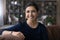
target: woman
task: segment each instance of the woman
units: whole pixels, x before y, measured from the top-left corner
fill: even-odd
[[[44,25],[38,22],[37,21],[38,13],[38,9],[37,5],[33,2],[31,2],[27,4],[25,10],[25,16],[27,20],[25,21],[27,22],[20,23],[16,25],[13,27],[6,29],[4,30],[9,30],[4,32],[7,33],[10,31],[14,31],[17,32],[17,31],[21,33],[23,35],[20,37],[25,37],[25,39],[23,40],[48,40],[48,36],[47,31]]]

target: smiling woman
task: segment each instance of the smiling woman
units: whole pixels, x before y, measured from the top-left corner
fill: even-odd
[[[48,35],[46,27],[42,24],[37,21],[38,13],[38,7],[36,3],[34,2],[29,2],[24,6],[26,6],[25,9],[25,17],[27,20],[25,22],[21,23],[19,23],[11,27],[5,29],[4,28],[2,32],[4,32],[1,34],[7,34],[5,35],[12,33],[10,34],[16,35],[15,31],[16,32],[20,33],[19,32],[21,33],[20,36],[21,36],[20,38],[22,38],[24,36],[25,37],[24,40],[48,40]],[[13,33],[9,32],[11,31],[15,33]],[[24,34],[22,36],[21,35],[21,34]],[[7,33],[7,31],[8,31],[8,32]]]

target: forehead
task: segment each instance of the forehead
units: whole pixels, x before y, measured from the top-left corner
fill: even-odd
[[[33,6],[29,6],[26,8],[26,12],[28,10],[35,10],[37,9]]]

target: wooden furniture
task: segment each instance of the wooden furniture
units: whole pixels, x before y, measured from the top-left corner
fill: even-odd
[[[60,26],[54,25],[52,26],[50,26],[46,27],[48,31],[48,34],[49,40],[60,40]]]

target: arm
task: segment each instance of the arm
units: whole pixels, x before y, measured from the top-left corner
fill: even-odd
[[[17,24],[11,27],[3,29],[1,29],[0,34],[1,35],[3,31],[7,30],[8,31],[19,31],[20,30],[22,26],[21,27],[21,23],[20,23],[18,24]]]
[[[2,33],[2,37],[4,37],[6,39],[11,39],[11,40],[13,39],[18,40],[16,39],[23,40],[24,40],[25,36],[24,37],[23,33],[19,32],[15,32],[9,31],[5,31]],[[11,32],[12,32],[12,33],[11,34]]]
[[[3,30],[12,31],[18,31],[19,29],[20,27],[21,29],[21,23],[19,23],[11,27],[3,29]]]

